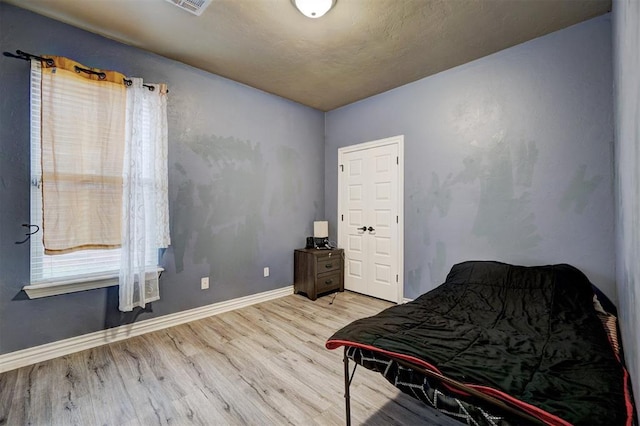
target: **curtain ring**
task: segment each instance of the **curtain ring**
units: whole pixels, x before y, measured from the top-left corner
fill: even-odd
[[[104,80],[106,77],[106,73],[102,72],[92,71],[94,70],[82,68],[76,65],[75,67],[74,65],[74,71],[75,69],[76,73],[84,72],[91,75],[97,75],[100,80]]]

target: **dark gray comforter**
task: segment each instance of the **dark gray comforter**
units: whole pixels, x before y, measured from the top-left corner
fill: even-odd
[[[513,403],[530,413],[551,423],[562,423],[561,419],[569,423],[589,425],[630,425],[633,410],[625,372],[594,309],[592,285],[580,271],[569,265],[524,267],[484,261],[461,263],[453,267],[444,284],[409,303],[392,307],[375,316],[356,321],[335,333],[327,342],[327,347],[333,349],[343,345],[365,348],[412,361]]]

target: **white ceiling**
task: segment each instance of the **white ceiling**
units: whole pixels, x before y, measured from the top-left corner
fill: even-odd
[[[299,13],[289,0],[214,0],[199,18],[164,0],[3,0],[9,3],[133,46],[141,48],[324,111],[331,110],[425,77],[610,11],[612,0],[337,0],[336,6],[320,19],[309,19]]]

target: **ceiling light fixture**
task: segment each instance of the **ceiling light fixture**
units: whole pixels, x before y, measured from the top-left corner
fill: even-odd
[[[292,2],[301,13],[310,18],[319,18],[326,14],[335,4],[337,0],[291,0]]]

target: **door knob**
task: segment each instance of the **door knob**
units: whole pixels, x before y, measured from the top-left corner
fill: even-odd
[[[367,230],[367,228],[368,227],[364,226],[360,228],[356,228],[359,230],[363,231],[363,232]]]
[[[375,228],[374,228],[370,226],[368,228],[369,233],[370,232],[375,231]]]

